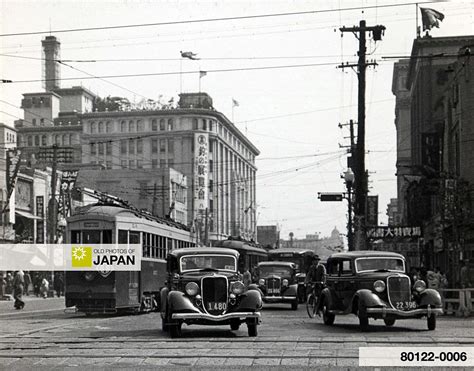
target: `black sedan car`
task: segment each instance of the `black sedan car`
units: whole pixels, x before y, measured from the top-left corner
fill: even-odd
[[[263,303],[287,303],[291,304],[291,308],[295,311],[298,307],[298,285],[296,265],[290,262],[274,261],[267,262],[260,262],[257,267],[256,274],[256,285],[263,295]]]
[[[332,254],[327,261],[326,287],[322,290],[318,305],[323,314],[324,324],[333,325],[336,315],[349,314],[358,315],[361,331],[367,331],[369,323],[369,318],[382,319],[386,326],[391,326],[399,319],[427,317],[427,328],[433,331],[436,327],[436,316],[443,313],[440,294],[436,290],[427,289],[424,281],[411,282],[406,272],[405,258],[401,255],[396,253],[375,251],[357,251],[351,252]]]
[[[232,330],[238,330],[242,323],[246,323],[249,336],[257,336],[257,326],[260,321],[260,310],[262,306],[262,299],[259,290],[247,290],[244,286],[237,268],[239,253],[233,249],[203,247],[201,248],[189,248],[173,250],[168,256],[167,261],[168,278],[166,287],[161,290],[161,305],[162,330],[170,332],[171,337],[179,337],[181,333],[181,327],[183,323],[189,325],[195,324],[206,325],[230,325]]]

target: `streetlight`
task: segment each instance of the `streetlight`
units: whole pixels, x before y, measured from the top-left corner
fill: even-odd
[[[348,250],[353,252],[354,248],[353,240],[352,221],[352,187],[354,180],[354,174],[351,168],[348,168],[344,173],[343,177],[346,184],[347,190],[348,212],[348,221],[347,225],[348,233],[347,231],[348,245]]]

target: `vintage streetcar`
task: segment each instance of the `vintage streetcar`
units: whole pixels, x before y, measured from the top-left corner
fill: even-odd
[[[200,248],[180,249],[174,250],[169,253],[167,262],[168,274],[167,286],[161,290],[161,306],[162,330],[170,332],[171,337],[180,337],[182,324],[190,325],[194,324],[207,325],[230,325],[231,330],[238,330],[242,323],[246,323],[249,336],[257,336],[257,327],[260,321],[260,310],[262,306],[261,294],[258,290],[246,289],[241,279],[241,274],[237,271],[239,253],[232,249],[213,247],[198,247]]]
[[[327,273],[325,287],[322,292],[317,307],[322,311],[324,324],[333,325],[336,315],[349,314],[358,315],[361,331],[368,331],[369,318],[382,319],[386,326],[392,326],[397,319],[418,318],[426,317],[428,329],[433,331],[436,327],[436,316],[443,313],[440,294],[436,290],[427,289],[424,281],[411,282],[406,272],[405,258],[400,254],[388,252],[368,251],[351,252],[332,254],[327,261]]]
[[[174,249],[194,246],[189,229],[185,226],[171,220],[154,216],[149,213],[136,209],[115,198],[108,197],[97,203],[78,209],[75,215],[67,218],[66,242],[74,244],[140,244],[142,248],[141,271],[110,271],[106,272],[92,271],[67,271],[65,277],[65,296],[66,306],[89,315],[93,313],[140,312],[145,312],[159,309],[159,291],[165,285],[166,271],[166,256],[168,252]]]
[[[259,288],[262,293],[264,303],[287,303],[291,304],[291,309],[297,310],[298,306],[298,298],[297,294],[298,286],[296,264],[289,262],[270,261],[272,262],[262,262],[258,264],[256,278],[257,287]]]
[[[297,272],[296,277],[298,284],[298,298],[300,303],[304,303],[306,300],[306,276],[310,268],[313,257],[317,256],[313,250],[306,249],[290,248],[279,248],[281,249],[270,250],[268,253],[268,260],[273,261],[284,261],[291,262],[295,263]]]

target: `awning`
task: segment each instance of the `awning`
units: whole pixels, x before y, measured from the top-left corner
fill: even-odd
[[[15,214],[17,214],[23,217],[30,219],[42,220],[42,218],[34,215],[29,212],[25,211],[15,210]]]

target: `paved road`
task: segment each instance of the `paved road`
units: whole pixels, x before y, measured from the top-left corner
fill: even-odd
[[[385,327],[381,321],[372,321],[370,332],[360,333],[355,316],[337,317],[335,325],[330,327],[323,325],[321,319],[309,319],[302,305],[296,312],[279,305],[265,307],[262,321],[257,338],[248,338],[245,324],[237,332],[225,327],[183,326],[183,338],[173,340],[160,330],[160,313],[151,313],[142,315],[86,317],[80,314],[68,314],[63,312],[64,299],[30,300],[24,312],[16,311],[0,302],[0,368],[43,369],[75,367],[80,368],[152,368],[158,366],[184,368],[223,368],[227,367],[298,368],[325,366],[358,366],[358,347],[365,346],[474,346],[474,325],[472,319],[445,317],[439,318],[437,331],[426,331],[426,320],[407,320],[398,322],[391,328]]]

